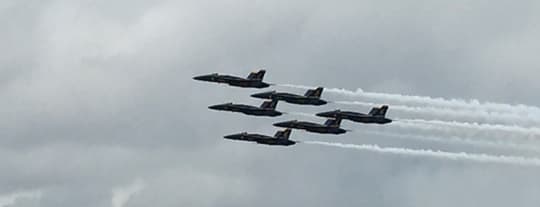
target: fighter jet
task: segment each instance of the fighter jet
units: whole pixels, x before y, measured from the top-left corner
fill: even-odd
[[[288,146],[296,144],[296,142],[288,139],[291,133],[291,129],[287,129],[282,131],[278,131],[273,137],[264,135],[256,134],[250,134],[246,132],[242,133],[224,136],[225,139],[236,140],[244,141],[255,142],[259,144],[271,145]]]
[[[346,130],[340,128],[341,120],[343,119],[338,118],[336,119],[328,119],[325,123],[324,125],[315,123],[295,120],[277,123],[274,124],[274,126],[279,127],[288,128],[301,129],[310,132],[325,134],[341,134],[346,133]]]
[[[267,116],[274,117],[282,115],[282,113],[276,110],[278,100],[274,100],[270,101],[266,101],[259,107],[241,104],[237,104],[229,103],[211,106],[207,107],[210,109],[224,111],[238,112],[243,113],[247,115],[262,116]]]
[[[387,124],[392,122],[392,120],[385,117],[387,112],[389,108],[386,104],[381,107],[376,107],[371,110],[368,114],[346,111],[337,110],[333,111],[318,113],[317,116],[329,118],[340,118],[350,120],[356,122],[371,124]]]
[[[221,75],[217,73],[212,74],[208,75],[197,76],[193,78],[195,80],[211,82],[222,83],[232,86],[247,88],[265,88],[270,86],[270,84],[263,82],[263,80],[266,70],[261,70],[259,71],[250,73],[248,77],[244,78],[228,75]]]
[[[275,99],[284,101],[290,103],[304,105],[314,105],[318,106],[322,105],[327,104],[327,101],[323,100],[320,98],[322,94],[324,88],[320,87],[312,90],[308,90],[303,96],[289,93],[278,92],[274,91],[259,93],[251,95],[251,97],[265,99]]]

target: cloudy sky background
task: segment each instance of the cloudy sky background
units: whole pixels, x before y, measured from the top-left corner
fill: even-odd
[[[227,0],[223,1],[75,0],[0,0],[0,130],[0,207],[45,206],[115,207],[132,206],[341,206],[479,207],[537,206],[540,201],[540,168],[382,154],[345,149],[300,144],[289,148],[269,147],[223,140],[222,135],[245,131],[274,134],[273,122],[291,119],[324,120],[290,115],[275,119],[250,117],[206,110],[208,105],[229,102],[261,104],[248,96],[258,90],[233,88],[193,81],[190,77],[201,74],[219,72],[245,76],[254,69],[266,67],[268,82],[286,83],[449,98],[460,98],[516,104],[540,105],[539,91],[540,63],[537,56],[540,51],[540,2],[531,0],[515,1],[462,0],[450,1],[415,0],[406,2],[390,0],[289,1]],[[533,157],[540,156],[537,152],[415,140],[363,133],[363,130],[416,134],[418,130],[376,126],[366,126],[345,122],[344,127],[355,131],[342,136],[324,136],[294,131],[291,138],[298,140],[310,140],[424,149]],[[328,105],[323,107],[302,107],[281,103],[277,108],[283,111],[311,113],[338,108],[367,111],[369,107]],[[324,97],[330,100],[354,99],[325,92]],[[422,136],[440,136],[438,131],[423,131]],[[390,116],[415,116],[390,110]],[[276,88],[301,93],[300,89]],[[529,142],[531,146],[540,146],[540,142]]]

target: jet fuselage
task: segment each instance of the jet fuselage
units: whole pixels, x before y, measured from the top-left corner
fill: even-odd
[[[278,127],[289,128],[305,130],[309,132],[319,133],[324,134],[341,134],[346,133],[346,130],[336,126],[329,126],[310,122],[300,121],[288,121],[286,122],[281,122],[273,124],[274,126]]]
[[[392,120],[382,116],[374,116],[366,114],[354,112],[346,111],[332,111],[330,112],[325,112],[316,114],[317,116],[329,118],[340,118],[345,119],[356,122],[370,124],[387,124],[392,122]]]
[[[196,80],[210,82],[220,83],[227,84],[231,86],[241,87],[246,88],[266,88],[270,86],[270,84],[266,83],[259,79],[248,79],[229,75],[209,74],[211,75],[207,75],[197,76],[192,79]]]
[[[255,143],[261,144],[277,146],[288,146],[296,144],[296,142],[291,140],[272,137],[264,135],[257,134],[239,133],[241,134],[236,134],[224,136],[225,139],[235,140],[242,141],[257,142]]]
[[[272,117],[281,116],[283,112],[280,112],[274,109],[269,109],[253,106],[241,104],[235,104],[227,103],[229,104],[224,104],[216,105],[208,107],[210,109],[222,111],[238,112],[241,113],[248,115],[259,116],[268,116]]]
[[[299,95],[289,93],[277,92],[267,92],[263,93],[259,93],[251,95],[251,96],[255,98],[268,99],[274,99],[287,102],[288,103],[303,105],[314,105],[318,106],[327,104],[327,101],[324,100],[318,97],[310,97]]]

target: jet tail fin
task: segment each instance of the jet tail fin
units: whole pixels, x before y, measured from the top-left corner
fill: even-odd
[[[276,109],[278,102],[278,100],[274,99],[270,101],[266,101],[262,103],[264,104],[261,105],[261,108],[266,109]]]
[[[287,129],[280,131],[276,132],[275,136],[273,137],[280,139],[289,139],[290,136],[292,131],[290,128],[287,128]]]
[[[305,94],[306,97],[315,97],[320,98],[324,89],[323,87],[319,87],[315,89],[308,90]]]
[[[328,119],[325,123],[326,126],[335,127],[339,127],[342,121],[342,119],[341,118],[337,118],[335,119]]]
[[[368,114],[373,116],[374,115],[377,113],[378,113],[379,109],[378,107],[373,107]]]
[[[264,77],[266,71],[264,70],[260,70],[257,72],[253,72],[248,75],[247,79],[252,80],[260,80],[262,81]]]
[[[376,116],[385,117],[387,112],[389,108],[387,105],[384,105],[380,107],[381,108],[376,107],[372,109],[369,113],[369,115]]]

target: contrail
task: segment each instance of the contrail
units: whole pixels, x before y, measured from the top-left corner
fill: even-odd
[[[536,114],[540,114],[540,108],[521,104],[515,105],[501,103],[485,102],[481,102],[475,99],[466,100],[462,99],[453,99],[435,98],[427,96],[419,96],[407,95],[384,93],[366,92],[359,88],[355,91],[335,88],[326,88],[325,91],[344,95],[354,97],[380,100],[386,102],[394,102],[406,104],[421,105],[429,105],[444,108],[465,109],[498,112],[523,114],[522,115],[533,113]],[[315,87],[310,86],[287,84],[278,84],[279,86],[303,89],[311,89]]]
[[[335,143],[315,141],[305,141],[301,143],[316,145],[329,146],[343,148],[354,149],[373,152],[382,153],[411,156],[418,157],[428,157],[435,158],[458,161],[471,161],[484,163],[503,164],[507,164],[525,166],[531,166],[540,167],[540,159],[511,156],[505,156],[482,154],[475,154],[462,152],[458,153],[440,151],[426,150],[419,150],[404,148],[384,148],[377,145],[359,145],[351,144]]]
[[[526,126],[536,126],[540,124],[540,116],[535,116],[531,114],[525,115],[513,114],[509,113],[491,112],[479,110],[476,111],[472,110],[463,110],[448,108],[438,108],[427,106],[418,107],[401,105],[391,105],[389,110],[394,110],[417,114],[430,117],[442,118],[452,120],[473,120],[477,122],[483,122],[514,125],[518,124]],[[367,102],[355,101],[336,101],[335,104],[352,105],[358,105],[368,107],[377,106],[381,104]]]

